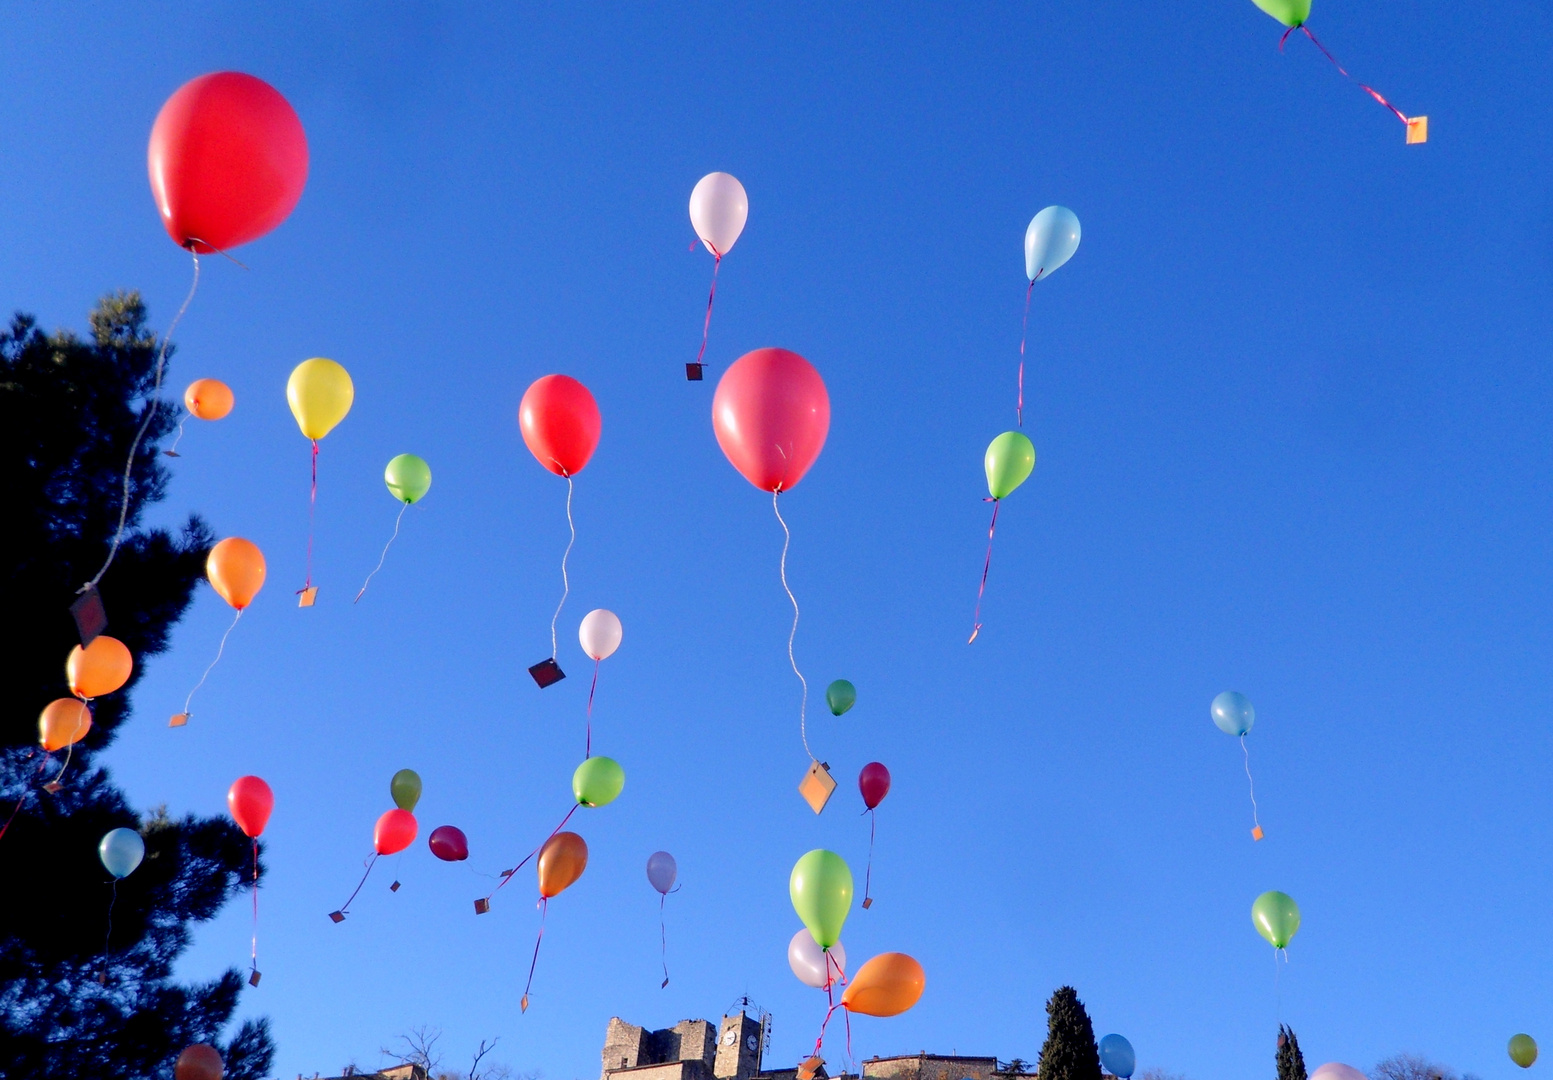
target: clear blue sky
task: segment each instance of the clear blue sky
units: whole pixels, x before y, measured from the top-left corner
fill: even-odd
[[[928,993],[908,1016],[854,1024],[855,1051],[1037,1055],[1051,989],[1076,984],[1098,1027],[1130,1036],[1140,1061],[1204,1080],[1270,1075],[1277,1013],[1271,954],[1247,918],[1255,894],[1283,888],[1304,907],[1280,1007],[1312,1064],[1417,1050],[1491,1079],[1512,1074],[1504,1042],[1520,1029],[1553,1041],[1553,943],[1543,938],[1550,824],[1550,338],[1553,12],[1545,0],[1458,5],[1318,0],[1312,25],[1351,70],[1433,125],[1425,148],[1318,56],[1244,0],[1166,6],[1067,0],[1033,5],[683,5],[672,13],[564,6],[456,15],[432,5],[6,7],[0,105],[0,304],[78,329],[99,293],[138,286],[163,326],[187,289],[188,261],[162,233],[145,180],[145,141],[160,102],[190,76],[231,67],[267,78],[293,102],[309,132],[313,174],[294,217],[231,264],[210,259],[169,382],[216,375],[237,391],[231,418],[190,429],[160,521],[195,511],[267,552],[271,577],[182,731],[163,726],[212,654],[228,613],[207,589],[135,695],[136,717],[105,759],[139,806],[219,814],[231,779],[254,771],[276,789],[259,942],[264,981],[241,1008],[273,1018],[281,1077],[378,1063],[377,1048],[417,1023],[442,1026],[451,1058],[498,1034],[502,1059],[555,1080],[591,1079],[608,1016],[659,1026],[720,1011],[746,992],[775,1013],[773,1064],[797,1061],[824,1008],[787,970],[788,868],[809,847],[834,847],[861,872],[868,836],[852,777],[876,757],[896,776],[880,815],[873,910],[853,912],[843,937],[853,958],[902,949],[927,967]],[[724,266],[709,355],[715,375],[744,350],[778,344],[809,356],[829,383],[834,419],[825,453],[784,505],[794,536],[789,573],[805,610],[796,652],[813,685],[850,677],[860,702],[843,720],[817,715],[810,736],[845,786],[819,819],[793,793],[803,766],[775,520],[713,442],[709,382],[687,385],[711,268],[685,217],[691,185],[714,168],[744,180],[750,225]],[[624,763],[626,794],[579,819],[593,856],[583,880],[552,904],[531,1010],[517,1009],[537,920],[528,870],[478,919],[470,903],[563,812],[581,743],[586,682],[575,625],[597,605],[621,614],[626,642],[600,678],[594,746]],[[1050,202],[1072,206],[1085,226],[1081,250],[1034,298],[1027,420],[1041,463],[1002,514],[981,640],[966,646],[986,527],[981,452],[1012,420],[1025,223]],[[603,442],[578,484],[572,597],[561,622],[566,682],[541,694],[522,669],[546,654],[565,532],[562,483],[529,457],[515,424],[523,388],[554,370],[586,381],[604,412]],[[313,354],[339,359],[356,377],[355,411],[322,445],[314,610],[295,609],[307,530],[307,448],[283,401],[287,372]],[[462,826],[474,851],[462,867],[435,862],[423,845],[376,873],[343,926],[326,919],[353,887],[393,770],[423,775],[422,827]],[[403,450],[426,456],[436,477],[363,603],[348,603],[393,525],[381,467]],[[1212,695],[1233,686],[1259,709],[1250,742],[1267,840],[1252,844],[1239,750],[1207,717]],[[195,979],[247,961],[248,911],[237,902],[198,935],[181,971]],[[658,847],[678,856],[684,889],[669,900],[670,987],[659,989],[656,901],[642,867]]]

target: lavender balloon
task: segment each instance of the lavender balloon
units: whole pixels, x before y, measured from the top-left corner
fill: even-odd
[[[673,856],[666,851],[657,851],[648,858],[646,869],[648,880],[654,889],[662,894],[667,895],[674,886],[677,876],[677,865]]]

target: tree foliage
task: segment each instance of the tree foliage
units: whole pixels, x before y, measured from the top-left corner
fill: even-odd
[[[88,339],[64,330],[45,335],[30,316],[17,315],[0,338],[0,463],[8,478],[6,526],[0,530],[0,607],[13,631],[0,655],[0,678],[7,691],[0,713],[0,823],[14,815],[0,842],[0,1028],[0,1076],[103,1076],[132,1079],[169,1076],[174,1058],[189,1042],[215,1042],[235,1011],[243,979],[234,969],[207,983],[178,985],[171,968],[189,943],[192,925],[211,919],[252,873],[251,844],[227,818],[173,818],[158,810],[143,821],[95,758],[130,714],[129,696],[148,659],[166,650],[171,630],[191,602],[213,534],[194,516],[178,532],[138,527],[146,507],[164,497],[169,479],[156,447],[176,421],[175,409],[163,406],[153,417],[132,474],[126,540],[100,586],[113,634],[130,648],[136,671],[126,688],[93,701],[93,728],[76,750],[62,790],[50,795],[40,787],[49,762],[37,744],[37,715],[50,700],[68,695],[63,661],[78,639],[68,608],[78,589],[101,565],[117,524],[125,458],[149,402],[158,343],[137,293],[106,296],[91,314]],[[245,1022],[224,1049],[230,1079],[263,1077],[274,1055],[265,1020]],[[139,828],[147,846],[142,866],[115,886],[97,859],[97,842],[107,830],[122,826]]]
[[[1307,1080],[1306,1066],[1295,1033],[1285,1025],[1280,1024],[1277,1040],[1276,1069],[1277,1080]]]
[[[1074,988],[1065,985],[1054,992],[1047,1004],[1048,1034],[1041,1051],[1037,1071],[1038,1080],[1101,1080],[1102,1074],[1092,1023]]]

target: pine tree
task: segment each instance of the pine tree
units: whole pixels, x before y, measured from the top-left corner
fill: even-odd
[[[48,701],[68,695],[63,661],[78,638],[68,608],[78,589],[101,565],[117,523],[125,457],[150,400],[158,345],[138,293],[105,296],[91,316],[88,339],[64,330],[44,335],[32,318],[18,314],[0,338],[0,468],[7,479],[5,523],[0,530],[0,608],[11,631],[0,657],[0,826],[0,916],[0,1077],[166,1078],[179,1051],[194,1041],[216,1042],[233,1015],[243,980],[235,969],[206,984],[178,985],[171,968],[190,941],[192,924],[209,920],[245,883],[242,876],[251,859],[250,843],[227,818],[173,818],[157,810],[142,820],[94,759],[130,715],[129,694],[148,659],[167,649],[171,630],[191,602],[213,534],[197,516],[177,532],[138,528],[143,510],[163,497],[169,480],[156,446],[176,422],[176,408],[163,404],[150,424],[133,473],[126,540],[100,586],[110,621],[108,632],[129,646],[136,672],[127,687],[93,702],[94,721],[56,795],[43,791],[36,718]],[[265,1020],[244,1022],[223,1049],[231,1080],[256,1080],[267,1072],[274,1052]],[[114,889],[96,854],[100,836],[116,826],[139,827],[146,844],[146,859]]]
[[[1305,1064],[1294,1031],[1280,1023],[1276,1054],[1277,1080],[1308,1080]]]
[[[1101,1080],[1102,1074],[1092,1023],[1074,988],[1065,985],[1054,992],[1047,1004],[1048,1034],[1041,1050],[1037,1072],[1037,1080]]]

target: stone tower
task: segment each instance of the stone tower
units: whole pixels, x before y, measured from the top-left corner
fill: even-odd
[[[717,1042],[713,1072],[717,1080],[749,1080],[760,1072],[764,1038],[761,1019],[741,1011],[723,1018]]]

